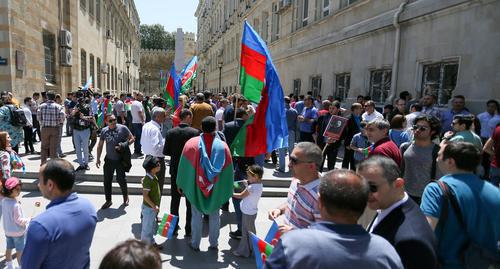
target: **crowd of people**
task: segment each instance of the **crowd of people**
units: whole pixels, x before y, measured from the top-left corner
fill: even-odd
[[[347,108],[332,96],[290,95],[284,98],[288,130],[288,147],[254,157],[231,156],[231,147],[243,125],[257,110],[243,95],[214,94],[207,92],[179,96],[179,107],[172,107],[158,96],[145,97],[140,93],[116,96],[80,90],[69,94],[65,100],[53,92],[35,93],[21,104],[11,93],[3,93],[0,109],[0,146],[3,220],[7,246],[7,268],[12,268],[12,250],[16,248],[18,263],[27,268],[51,267],[56,264],[58,268],[88,267],[90,247],[97,220],[95,209],[89,202],[72,191],[77,173],[60,148],[64,125],[67,137],[71,135],[79,166],[75,170],[85,172],[93,160],[99,169],[105,143],[103,170],[105,198],[101,211],[112,206],[111,186],[114,175],[121,188],[124,207],[129,205],[126,175],[134,158],[144,158],[143,201],[141,208],[141,242],[130,240],[119,245],[104,258],[100,268],[113,268],[126,262],[119,255],[139,255],[144,264],[133,268],[158,268],[160,260],[157,251],[163,248],[154,238],[164,185],[168,157],[171,196],[170,213],[178,217],[181,198],[185,198],[186,208],[184,234],[192,251],[200,251],[204,215],[209,223],[209,250],[218,250],[221,211],[229,211],[230,200],[236,213],[237,230],[229,233],[230,238],[241,241],[232,253],[236,256],[249,257],[252,252],[251,232],[255,233],[255,222],[263,189],[263,167],[266,162],[273,162],[276,173],[291,172],[291,183],[286,201],[280,207],[267,211],[269,219],[278,220],[281,239],[265,262],[266,268],[338,268],[345,265],[360,268],[486,268],[499,265],[500,257],[500,121],[498,100],[489,100],[483,113],[474,116],[466,107],[465,96],[452,97],[450,110],[438,107],[435,95],[427,94],[418,100],[405,91],[391,104],[379,109],[369,96],[360,96]],[[25,146],[25,154],[37,154],[32,144],[41,141],[40,192],[51,201],[46,211],[32,219],[25,217],[18,203],[22,182],[10,173],[16,168],[20,144]],[[333,116],[346,117],[346,127],[334,139],[325,132]],[[97,155],[93,157],[92,150],[97,143]],[[181,229],[177,223],[174,235]],[[64,251],[67,255],[56,255]]]

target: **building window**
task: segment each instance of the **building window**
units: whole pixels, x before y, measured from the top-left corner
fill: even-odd
[[[297,79],[293,80],[293,93],[297,98],[300,94],[301,90],[301,81],[300,79]]]
[[[97,58],[97,73],[96,84],[95,86],[100,89],[101,89],[101,62],[100,58]]]
[[[302,10],[301,15],[302,27],[303,27],[307,26],[308,22],[309,12],[309,1],[307,0],[303,0],[302,3]]]
[[[322,0],[323,3],[322,8],[322,16],[325,17],[329,15],[330,11],[330,0]]]
[[[94,57],[91,53],[89,56],[89,73],[90,71],[89,75],[93,78],[92,79],[94,82],[95,84],[96,79],[95,75],[94,62]],[[95,85],[96,84],[92,85],[95,86]]]
[[[278,12],[278,3],[273,3],[272,11],[273,9],[272,16],[272,26],[271,37],[271,41],[275,41],[275,40],[279,39],[279,34],[280,26],[279,28],[280,20],[280,15]]]
[[[94,0],[88,0],[89,4],[89,9],[88,7],[89,13],[89,15],[94,16],[95,7],[95,3]]]
[[[44,57],[45,71],[44,69],[45,76],[45,80],[48,82],[55,83],[55,35],[49,32],[45,31],[43,31],[43,39],[44,53]]]
[[[322,80],[321,76],[315,76],[311,78],[311,87],[312,95],[315,97],[321,94],[321,90]]]
[[[101,0],[96,0],[96,21],[99,25],[100,24],[101,18]]]
[[[341,0],[340,3],[340,8],[344,8],[358,1],[359,0]]]
[[[117,67],[114,68],[115,76],[114,82],[115,82],[113,91],[117,92],[116,91],[118,87],[118,80]]]
[[[370,94],[374,102],[380,103],[384,103],[390,91],[391,86],[391,82],[392,70],[390,69],[381,69],[377,70],[372,70],[370,77]]]
[[[110,75],[111,77],[110,67],[108,63],[106,66],[107,72],[106,87],[107,85],[106,89],[109,90],[110,88]]]
[[[80,0],[80,5],[81,9],[86,10],[86,0]]]
[[[341,73],[343,74],[338,74],[334,77],[336,77],[336,87],[335,96],[336,98],[340,98],[342,100],[346,100],[348,96],[350,87],[350,73]]]
[[[422,91],[423,94],[432,94],[437,96],[438,104],[447,104],[452,95],[457,83],[459,65],[458,61],[454,61],[450,62],[443,62],[435,63],[423,66]]]
[[[86,54],[85,50],[82,49],[81,52],[81,85],[85,85],[87,77],[86,60]]]
[[[265,13],[262,13],[262,31],[261,36],[263,40],[267,43],[268,39],[268,32],[269,20],[269,16],[267,12],[263,12]]]

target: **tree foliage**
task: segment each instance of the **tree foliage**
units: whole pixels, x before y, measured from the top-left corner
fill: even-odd
[[[161,24],[157,24],[149,25],[142,24],[140,26],[141,48],[146,49],[153,49],[174,50],[175,48],[175,37],[173,33],[167,32]]]

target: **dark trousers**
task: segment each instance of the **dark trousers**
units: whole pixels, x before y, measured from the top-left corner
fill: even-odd
[[[300,131],[300,142],[312,142],[314,143],[313,133],[305,132]]]
[[[354,170],[356,170],[354,156],[354,151],[346,146],[345,145],[344,156],[342,163],[342,168]]]
[[[484,170],[483,177],[483,178],[488,179],[489,179],[490,175],[489,176],[491,159],[490,158],[491,156],[487,153],[483,151],[481,164]],[[488,138],[481,138],[483,145],[487,142]]]
[[[142,131],[142,126],[144,126],[140,123],[133,123],[132,126],[132,132],[135,138],[134,147],[134,154],[140,154],[141,152],[141,145],[140,143]]]
[[[171,175],[171,198],[170,213],[177,216],[181,217],[179,215],[179,211],[180,201],[182,196],[177,190],[177,186],[176,182],[177,174],[176,172],[173,172],[169,175]],[[185,198],[186,208],[186,216],[185,233],[187,234],[191,234],[191,221],[192,217],[191,206],[190,202],[186,199]],[[179,225],[178,226],[179,220],[175,228],[175,232],[177,232]]]
[[[326,149],[324,145],[319,145],[323,150],[323,156],[322,165],[319,172],[323,172],[323,170],[325,159],[328,159],[327,164],[328,171],[329,170],[333,170],[335,167],[337,157],[338,153],[338,146],[330,144],[326,145]]]
[[[164,183],[165,179],[166,167],[164,158],[159,158],[160,160],[160,170],[156,175],[158,179],[160,190],[160,195],[163,195]]]
[[[96,144],[97,140],[97,130],[93,127],[92,126],[91,131],[89,147],[89,154],[92,155],[92,151]]]
[[[127,182],[125,176],[125,170],[120,160],[112,160],[105,158],[103,167],[104,173],[104,185],[105,195],[106,201],[112,201],[112,182],[114,173],[116,170],[116,179],[120,186],[122,194],[124,198],[128,196]]]
[[[38,134],[39,141],[41,141],[41,133],[39,121],[37,119],[37,115],[32,115],[33,127],[37,129],[33,132],[32,133],[32,141],[36,141],[36,135]]]
[[[24,133],[24,145],[26,153],[31,152],[33,153],[34,152],[33,141],[33,130],[31,126],[25,126],[23,127]]]

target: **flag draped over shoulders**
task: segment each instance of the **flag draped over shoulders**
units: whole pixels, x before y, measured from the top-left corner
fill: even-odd
[[[283,91],[278,74],[265,43],[246,21],[245,22],[242,39],[241,63],[240,72],[240,83],[243,95],[252,102],[258,104],[256,112],[249,120],[247,120],[236,137],[231,146],[231,153],[235,156],[243,156],[252,157],[262,154],[267,153],[279,148],[283,148],[288,146],[288,129],[287,125]]]
[[[201,135],[190,139],[184,146],[178,168],[178,172],[176,181],[178,186],[192,205],[198,209],[201,213],[209,214],[220,208],[226,202],[230,199],[233,193],[233,180],[234,176],[232,160],[228,147],[224,142],[219,143],[219,138],[215,137],[212,147],[211,158],[218,154],[217,158],[211,161],[212,169],[208,173],[207,166],[202,164],[202,156],[203,152],[199,149],[201,142]],[[224,160],[223,165],[219,162],[222,158]],[[215,174],[214,171],[221,171]]]

